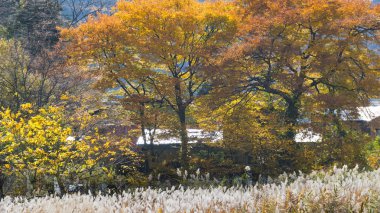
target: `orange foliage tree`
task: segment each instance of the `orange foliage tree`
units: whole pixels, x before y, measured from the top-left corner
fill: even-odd
[[[378,43],[379,15],[379,9],[366,0],[306,0],[241,0],[236,2],[243,20],[239,28],[238,40],[226,54],[222,64],[226,78],[235,90],[244,93],[266,93],[282,101],[284,108],[284,123],[289,126],[288,137],[293,139],[295,132],[294,127],[299,124],[299,119],[303,117],[318,119],[327,112],[336,113],[336,109],[351,109],[355,111],[357,105],[365,103],[367,99],[377,93],[379,86],[378,76],[379,60],[379,55],[375,50]]]
[[[202,3],[194,0],[181,1],[177,0],[136,0],[132,1],[120,1],[116,7],[116,13],[110,16],[101,15],[97,18],[92,18],[87,22],[73,29],[62,30],[63,37],[71,40],[70,54],[86,64],[93,64],[94,67],[98,67],[103,80],[117,84],[127,93],[133,91],[136,96],[147,98],[151,100],[162,100],[168,108],[174,111],[178,118],[179,134],[182,143],[181,160],[183,168],[188,166],[188,154],[187,115],[188,108],[198,96],[199,92],[208,80],[206,73],[212,59],[217,55],[219,51],[227,46],[228,42],[232,39],[236,29],[235,15],[231,12],[234,6],[230,3],[220,2],[206,2]],[[149,92],[149,96],[143,91],[144,89]]]

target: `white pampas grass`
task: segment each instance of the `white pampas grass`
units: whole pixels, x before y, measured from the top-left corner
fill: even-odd
[[[314,172],[308,175],[301,174],[297,177],[285,174],[281,176],[282,181],[276,183],[259,185],[247,187],[218,187],[206,189],[199,188],[195,189],[182,187],[163,190],[161,189],[142,188],[116,195],[65,195],[61,198],[52,196],[30,199],[5,197],[0,203],[0,212],[35,212],[39,213],[56,212],[62,213],[71,212],[97,212],[101,213],[116,212],[136,213],[146,212],[264,212],[376,212],[380,207],[380,170],[363,172],[359,172],[357,167],[350,170],[344,167],[342,169],[336,168],[330,172]]]

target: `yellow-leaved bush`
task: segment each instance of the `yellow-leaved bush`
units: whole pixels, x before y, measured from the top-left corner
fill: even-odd
[[[0,155],[2,159],[1,169],[7,176],[16,176],[26,180],[26,184],[33,187],[26,186],[27,190],[43,187],[41,183],[52,179],[52,177],[56,178],[62,187],[65,181],[81,180],[90,178],[94,176],[98,179],[101,175],[108,177],[114,175],[114,169],[111,167],[122,161],[122,157],[135,158],[135,153],[129,149],[130,145],[129,141],[125,139],[123,140],[112,141],[112,137],[105,135],[101,135],[96,128],[92,131],[87,131],[88,135],[73,136],[75,133],[70,125],[73,120],[66,118],[64,111],[64,107],[51,106],[37,110],[34,110],[31,104],[23,104],[19,112],[13,112],[9,109],[0,111]],[[80,117],[82,123],[79,130],[84,128],[91,117],[89,115]]]

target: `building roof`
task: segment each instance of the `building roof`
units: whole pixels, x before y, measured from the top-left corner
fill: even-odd
[[[359,113],[357,120],[367,121],[367,122],[372,120],[380,116],[380,106],[370,106],[366,107],[358,107],[358,115]]]
[[[306,130],[299,131],[295,136],[294,140],[298,143],[309,143],[321,142],[322,138],[321,134],[316,133],[308,129],[304,129]]]
[[[369,122],[378,117],[380,117],[380,99],[370,99],[370,103],[369,106],[361,107],[357,107],[357,114],[355,114],[353,115],[351,111],[344,111],[342,115],[342,119],[344,120],[361,121]]]
[[[187,129],[189,139],[189,143],[205,142],[206,141],[211,142],[215,142],[222,139],[223,135],[221,131],[209,132],[205,131],[201,129]],[[153,142],[154,145],[171,144],[180,144],[181,140],[177,137],[171,134],[169,130],[160,129],[156,129],[156,137]],[[136,145],[144,145],[144,141],[142,136],[140,136],[137,141]],[[150,141],[149,130],[145,130],[147,139],[147,144]]]

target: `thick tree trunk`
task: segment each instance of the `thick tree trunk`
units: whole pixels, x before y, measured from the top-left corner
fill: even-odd
[[[144,163],[145,171],[147,174],[150,170],[150,154],[148,151],[147,144],[148,146],[147,139],[145,121],[145,106],[142,102],[140,105],[141,108],[139,110],[140,122],[140,126],[141,134],[143,139],[144,145],[142,150],[144,154]]]
[[[178,80],[175,85],[175,90],[176,104],[177,108],[176,110],[178,118],[180,124],[180,128],[179,132],[181,141],[181,157],[180,155],[181,160],[181,164],[182,168],[187,169],[188,169],[189,164],[188,153],[188,140],[189,142],[187,130],[186,115],[186,109],[187,105],[183,101],[181,85],[180,81]]]
[[[154,137],[156,129],[150,131],[154,131],[150,133],[150,137],[149,150],[148,156],[149,166],[148,164],[149,172],[152,168],[152,165],[151,165],[153,161],[154,151]]]
[[[184,169],[188,169],[189,164],[188,153],[188,142],[189,140],[187,131],[186,114],[186,110],[184,107],[180,107],[178,111],[178,115],[180,123],[180,130],[181,148],[181,164]]]
[[[286,114],[285,121],[288,126],[288,130],[286,136],[289,139],[294,140],[295,134],[296,136],[296,131],[295,127],[296,127],[298,123],[299,113],[299,108],[298,101],[296,100],[288,100],[287,103]]]

